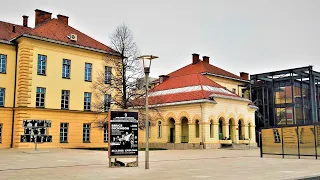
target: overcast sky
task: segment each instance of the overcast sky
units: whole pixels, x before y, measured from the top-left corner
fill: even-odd
[[[74,0],[16,0],[3,2],[0,14],[0,20],[17,24],[22,24],[22,15],[29,15],[29,25],[34,26],[34,10],[39,9],[51,12],[55,18],[57,14],[69,15],[69,25],[108,45],[110,34],[115,30],[116,26],[125,23],[133,31],[135,39],[140,49],[142,54],[150,54],[160,56],[153,63],[151,69],[151,75],[155,77],[162,74],[167,74],[190,63],[192,53],[199,53],[201,57],[205,55],[210,57],[210,63],[238,75],[242,71],[252,74],[301,66],[313,65],[315,70],[320,71],[320,1],[314,0],[197,0],[160,0],[156,1],[148,0],[100,0],[88,0],[84,1]]]

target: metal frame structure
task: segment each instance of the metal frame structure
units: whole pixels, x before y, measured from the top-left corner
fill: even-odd
[[[311,124],[318,122],[319,106],[320,76],[320,72],[314,71],[312,66],[303,67],[283,70],[265,73],[251,75],[250,78],[250,98],[259,109],[256,115],[256,123],[257,129],[264,127],[291,125],[296,125]]]

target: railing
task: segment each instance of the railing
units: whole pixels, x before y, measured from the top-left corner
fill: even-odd
[[[305,156],[313,156],[317,159],[318,155],[320,155],[320,149],[319,145],[320,137],[320,124],[314,124],[312,125],[290,125],[281,127],[265,128],[261,129],[259,136],[260,152],[261,158],[264,155],[280,155],[284,158],[286,156],[298,156],[299,159]]]

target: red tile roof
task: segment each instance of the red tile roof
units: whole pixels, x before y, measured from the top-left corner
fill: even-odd
[[[26,27],[5,22],[0,21],[0,40],[10,41],[11,40],[18,37],[23,34],[24,35],[29,35],[52,40],[70,44],[70,45],[74,45],[81,46],[94,49],[112,53],[117,55],[118,53],[109,47],[97,41],[83,33],[64,23],[60,20],[56,19],[51,19],[39,25],[34,28]],[[77,41],[72,41],[67,37],[71,34],[77,34]],[[15,25],[15,33],[11,31]]]
[[[23,33],[28,32],[32,30],[32,28],[28,27],[26,27],[9,23],[1,21],[0,22],[0,40],[8,41],[8,42],[12,39],[22,34]],[[15,32],[13,32],[13,27],[15,27]]]
[[[198,63],[194,64],[190,64],[169,74],[167,74],[171,77],[180,76],[189,74],[200,73],[209,73],[224,76],[228,77],[243,80],[247,80],[245,79],[222,69],[212,65],[208,63],[203,61],[199,61]]]
[[[150,90],[151,92],[156,91],[164,90],[168,89],[172,89],[184,87],[202,85],[206,85],[214,87],[223,88],[223,86],[222,86],[217,83],[213,81],[201,74],[188,74],[186,75],[178,76],[174,77],[170,77],[162,83]]]

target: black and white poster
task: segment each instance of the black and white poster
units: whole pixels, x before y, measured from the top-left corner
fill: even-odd
[[[23,122],[23,126],[24,128],[31,127],[42,127],[47,128],[51,127],[51,121],[47,120],[24,120]]]
[[[24,120],[23,123],[24,133],[20,138],[20,142],[37,142],[41,143],[48,142],[52,142],[52,136],[50,135],[48,135],[48,128],[52,127],[51,126],[51,121],[47,120]]]
[[[110,120],[110,134],[109,155],[112,156],[126,156],[138,155],[138,112],[131,112],[115,111],[111,111]]]

